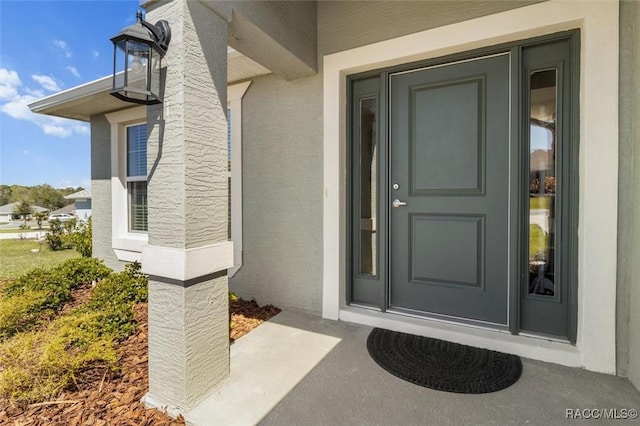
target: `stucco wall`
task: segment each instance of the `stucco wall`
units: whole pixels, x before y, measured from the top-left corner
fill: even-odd
[[[393,38],[429,29],[533,4],[542,0],[524,1],[475,1],[358,1],[318,2],[318,50],[321,55],[328,54]]]
[[[323,212],[322,125],[322,71],[316,76],[287,82],[273,75],[256,78],[243,98],[243,266],[230,281],[230,289],[245,297],[255,297],[259,303],[272,303],[284,308],[293,308],[319,313],[322,307],[322,216]],[[321,70],[323,55],[443,25],[523,6],[524,2],[328,2],[318,2],[318,65]]]
[[[620,119],[619,208],[618,241],[617,324],[617,369],[619,375],[627,376],[640,389],[640,125],[637,120],[640,109],[640,35],[640,30],[637,25],[640,20],[640,3],[634,0],[627,0],[620,3]]]
[[[288,82],[271,75],[254,80],[244,97],[242,106],[243,122],[243,266],[230,281],[230,288],[243,297],[254,297],[261,303],[269,302],[284,307],[319,312],[321,307],[322,260],[322,114],[321,81],[317,76]]]
[[[111,195],[111,157],[110,148],[111,144],[110,131],[110,125],[104,115],[91,117],[91,174],[93,240],[93,256],[104,260],[106,265],[116,270],[123,270],[124,264],[118,261],[112,249],[112,218]]]

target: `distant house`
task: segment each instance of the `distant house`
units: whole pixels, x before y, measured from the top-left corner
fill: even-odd
[[[76,210],[75,208],[75,204],[73,203],[63,207],[50,212],[50,215],[64,213],[70,214],[74,215]]]
[[[20,219],[19,215],[15,214],[14,212],[19,204],[19,202],[16,202],[0,206],[0,221],[5,222]],[[35,205],[31,206],[33,213],[45,212],[45,213],[49,211],[49,209]]]
[[[66,196],[64,198],[68,200],[74,200],[74,204],[75,214],[79,219],[84,220],[88,219],[91,215],[92,210],[91,201],[91,191],[86,189],[82,190]]]

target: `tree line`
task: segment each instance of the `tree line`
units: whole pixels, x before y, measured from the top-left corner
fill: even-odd
[[[70,187],[58,189],[48,184],[42,184],[34,186],[8,185],[0,185],[0,206],[15,202],[19,202],[23,204],[40,206],[52,211],[73,203],[73,200],[66,200],[64,196],[74,193],[83,189],[82,187]]]

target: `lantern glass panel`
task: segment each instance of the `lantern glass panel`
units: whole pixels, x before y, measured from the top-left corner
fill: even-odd
[[[160,99],[161,63],[161,55],[152,49],[151,54],[151,66],[149,70],[150,78],[148,87],[153,97],[158,100]]]
[[[122,89],[125,85],[125,72],[126,52],[125,54],[126,46],[126,41],[121,41],[114,45],[114,65],[113,88],[115,90]]]
[[[148,45],[132,40],[127,40],[126,45],[126,57],[125,86],[123,91],[123,95],[133,100],[146,101],[148,98],[147,75],[147,68],[150,49]]]

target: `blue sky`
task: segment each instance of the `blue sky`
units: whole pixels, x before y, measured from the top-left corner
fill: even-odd
[[[47,183],[57,188],[72,186],[90,187],[90,136],[88,123],[55,118],[31,113],[26,106],[34,100],[109,75],[112,69],[113,46],[109,39],[123,28],[134,23],[139,0],[87,1],[24,1],[0,0],[0,184],[34,185]]]

